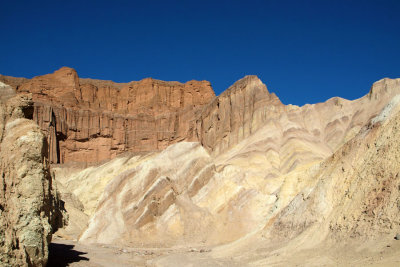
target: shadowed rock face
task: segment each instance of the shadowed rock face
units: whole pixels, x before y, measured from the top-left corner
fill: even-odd
[[[61,205],[58,199],[57,193],[53,185],[53,179],[49,171],[49,166],[47,158],[47,142],[38,125],[28,118],[32,118],[33,110],[33,103],[30,96],[22,95],[13,96],[11,87],[0,85],[0,183],[0,266],[45,266],[48,258],[48,246],[51,240],[51,235],[62,224]]]
[[[215,95],[209,83],[205,81],[190,81],[184,84],[177,82],[166,82],[148,78],[141,81],[121,84],[108,81],[85,79],[79,79],[75,70],[65,67],[51,74],[36,77],[30,80],[1,76],[0,80],[11,82],[19,92],[31,92],[35,103],[34,119],[48,136],[50,161],[54,163],[81,162],[97,162],[115,157],[119,153],[127,151],[148,151],[161,150],[173,143],[184,140],[196,140],[194,133],[197,118],[202,107],[213,99]]]

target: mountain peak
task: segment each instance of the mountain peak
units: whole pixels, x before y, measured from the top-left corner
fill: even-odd
[[[221,96],[224,96],[241,92],[245,91],[257,95],[257,97],[263,98],[268,96],[270,95],[268,90],[265,84],[255,75],[246,75],[246,76],[242,78],[237,81],[221,94]]]

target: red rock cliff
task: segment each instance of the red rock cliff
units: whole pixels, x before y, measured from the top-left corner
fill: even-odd
[[[74,69],[64,67],[53,73],[28,79],[24,79],[0,76],[1,80],[13,86],[19,92],[31,92],[35,104],[34,119],[48,136],[50,160],[53,163],[82,162],[97,162],[112,158],[125,151],[143,151],[160,150],[173,143],[185,140],[190,141],[198,140],[195,134],[196,120],[199,116],[204,105],[209,103],[215,96],[209,81],[190,81],[184,84],[177,82],[166,82],[148,78],[138,82],[120,83],[88,79],[80,79]]]

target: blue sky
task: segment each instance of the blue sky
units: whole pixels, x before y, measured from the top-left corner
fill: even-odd
[[[116,1],[10,1],[2,0],[0,12],[0,73],[6,75],[28,77],[49,73],[63,66],[70,66],[78,71],[79,76],[124,82],[151,77],[163,80],[175,80],[183,82],[194,79],[210,81],[217,95],[248,73],[258,75],[271,91],[276,93],[285,104],[299,104],[322,102],[333,96],[355,99],[367,93],[373,82],[384,77],[400,78],[400,1],[341,1],[337,0],[301,1],[216,1]]]

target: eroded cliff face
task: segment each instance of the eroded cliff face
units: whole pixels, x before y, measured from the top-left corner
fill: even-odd
[[[197,131],[198,139],[204,147],[216,155],[221,154],[248,137],[254,133],[270,118],[282,111],[283,105],[275,94],[270,94],[265,86],[257,76],[246,76],[234,84],[219,96],[206,106],[197,122]]]
[[[265,85],[256,76],[247,76],[236,83],[205,107],[198,122],[197,131],[199,141],[216,159],[218,164],[239,167],[244,171],[254,170],[264,177],[274,179],[304,166],[317,163],[327,158],[345,143],[356,135],[361,128],[373,117],[378,114],[393,96],[400,93],[400,79],[383,79],[373,84],[370,93],[359,99],[351,101],[337,97],[332,98],[323,103],[308,104],[301,107],[290,105],[283,105],[274,94],[269,93]]]
[[[400,79],[385,79],[375,82],[367,96],[351,101],[336,97],[321,103],[301,106],[283,105],[275,95],[269,92],[264,84],[255,76],[247,76],[237,82],[221,95],[215,98],[207,82],[190,82],[185,84],[157,81],[150,79],[124,84],[79,78],[72,69],[64,68],[52,74],[35,78],[17,85],[19,92],[28,91],[36,95],[34,115],[53,140],[50,152],[60,162],[82,161],[87,162],[111,158],[124,151],[141,152],[130,156],[122,156],[98,167],[93,167],[73,173],[60,169],[58,173],[68,173],[60,181],[65,189],[79,205],[68,203],[70,210],[76,210],[76,227],[66,230],[64,235],[78,236],[85,229],[80,241],[135,245],[215,245],[230,242],[258,233],[265,234],[264,230],[272,225],[279,237],[288,233],[299,234],[287,229],[298,220],[301,228],[309,222],[300,218],[301,214],[294,212],[296,218],[290,217],[290,207],[314,190],[317,182],[335,179],[332,183],[338,188],[347,188],[347,179],[342,172],[355,176],[354,171],[363,172],[362,164],[357,160],[369,152],[371,161],[381,165],[390,160],[382,155],[384,162],[373,161],[373,156],[377,151],[358,150],[356,145],[348,145],[355,140],[362,140],[362,132],[394,97],[400,93]],[[339,205],[342,189],[330,192],[323,182],[314,203],[300,204],[315,215],[320,213],[320,195],[330,194],[329,205]],[[329,162],[332,155],[338,158],[343,148],[352,151],[355,162],[352,166]],[[328,224],[333,228],[351,227],[342,220]],[[380,202],[378,196],[368,202]],[[350,190],[356,190],[358,185],[353,183]],[[363,199],[366,191],[361,191],[359,198]],[[383,183],[371,190],[379,191]],[[273,225],[278,217],[281,224]],[[391,193],[398,184],[394,181]],[[199,89],[203,83],[208,89]],[[85,231],[87,219],[90,223]],[[371,173],[378,170],[371,167]],[[188,143],[180,141],[197,141]]]
[[[10,87],[0,83],[0,179],[0,261],[2,266],[45,266],[48,258],[48,246],[51,240],[52,233],[62,224],[61,205],[54,187],[54,182],[49,170],[49,164],[47,158],[47,142],[38,125],[32,121],[33,109],[33,102],[29,95],[15,95]]]
[[[52,74],[36,77],[30,80],[1,76],[1,80],[11,81],[19,93],[24,92],[32,93],[35,104],[34,119],[48,136],[50,161],[54,163],[81,162],[99,162],[103,160],[110,159],[125,151],[151,151],[164,149],[170,144],[185,140],[189,141],[197,139],[194,134],[196,122],[202,107],[213,99],[215,95],[209,83],[205,81],[190,81],[184,84],[177,82],[166,82],[148,78],[141,81],[122,84],[112,82],[87,79],[80,79],[74,69],[64,67]]]
[[[46,134],[49,141],[49,158],[52,163],[85,162],[100,162],[112,158],[124,152],[160,151],[174,143],[182,141],[197,141],[213,156],[225,155],[225,160],[234,157],[253,155],[266,158],[268,167],[267,174],[275,177],[288,172],[303,164],[323,160],[356,134],[367,120],[378,113],[398,89],[398,80],[385,79],[374,84],[369,95],[354,101],[350,101],[336,97],[322,103],[299,107],[291,105],[283,105],[275,94],[269,92],[264,84],[255,76],[247,76],[237,82],[216,98],[208,81],[191,81],[184,84],[176,82],[165,82],[148,78],[138,82],[123,83],[79,78],[75,70],[64,67],[54,73],[29,79],[0,76],[0,80],[7,81],[15,87],[19,93],[26,92],[32,93],[35,106],[33,118]]]
[[[353,101],[337,98],[333,98],[323,103],[300,107],[283,105],[256,77],[249,76],[243,79],[203,109],[197,129],[202,143],[177,143],[160,152],[144,157],[135,156],[135,161],[123,157],[96,168],[90,168],[62,179],[62,183],[79,198],[87,215],[91,218],[88,226],[81,238],[82,242],[159,246],[164,245],[213,245],[231,242],[256,232],[271,224],[280,213],[297,197],[305,195],[315,184],[318,173],[322,171],[328,176],[336,165],[323,167],[323,162],[351,141],[400,91],[400,80],[384,79],[375,83],[368,95]],[[353,159],[357,161],[361,156],[356,154]],[[339,167],[334,175],[343,172]],[[108,220],[103,218],[119,218],[115,220]]]

